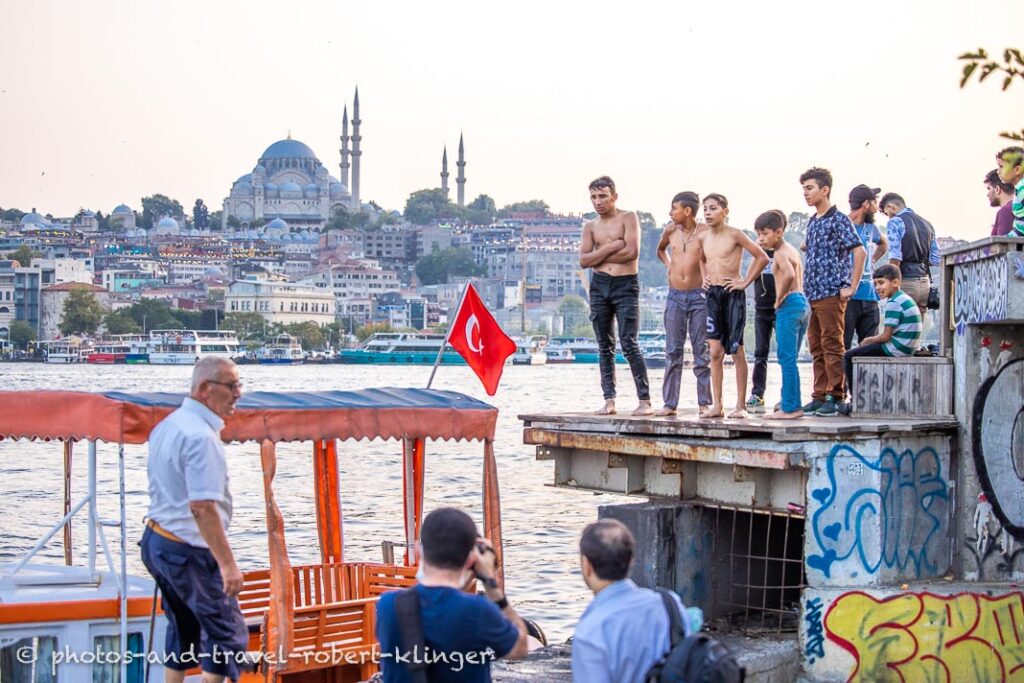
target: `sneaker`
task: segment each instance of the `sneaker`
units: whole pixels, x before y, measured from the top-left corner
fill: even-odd
[[[825,401],[818,407],[814,414],[820,417],[832,417],[840,414],[839,407],[841,403],[836,401],[834,397],[830,396],[827,396]]]
[[[805,404],[802,408],[803,412],[808,415],[814,414],[823,404],[824,402],[818,399],[812,399],[809,403]]]
[[[837,404],[837,409],[839,414],[845,416],[852,416],[852,402],[843,402]]]
[[[763,413],[766,409],[764,400],[762,397],[752,394],[746,403],[746,408],[748,412],[755,413]]]

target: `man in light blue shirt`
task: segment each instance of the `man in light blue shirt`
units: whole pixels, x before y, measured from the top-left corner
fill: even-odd
[[[635,541],[629,529],[618,520],[604,519],[586,526],[580,540],[581,564],[584,581],[596,595],[577,625],[572,644],[572,666],[573,680],[591,683],[643,683],[648,671],[670,648],[669,619],[661,595],[655,591],[639,587],[627,577],[634,553]],[[700,630],[703,616],[698,608],[685,609],[676,595],[687,636]]]

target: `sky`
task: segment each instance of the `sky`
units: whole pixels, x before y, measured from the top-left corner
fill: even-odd
[[[960,89],[958,54],[981,46],[998,55],[1005,46],[1021,47],[1024,0],[992,0],[982,3],[903,0],[807,3],[796,0],[689,2],[389,2],[182,0],[0,0],[0,24],[6,28],[0,47],[0,205],[70,217],[81,207],[108,212],[122,201],[139,210],[141,196],[163,192],[190,208],[197,197],[216,211],[236,178],[251,171],[265,147],[289,134],[307,144],[337,177],[342,110],[359,86],[363,125],[362,198],[400,211],[411,191],[438,186],[442,146],[448,144],[454,198],[454,158],[460,132],[466,136],[466,201],[484,192],[500,205],[538,197],[565,214],[589,211],[587,184],[598,175],[609,174],[619,185],[619,206],[666,217],[672,195],[683,190],[724,193],[730,200],[732,225],[748,228],[764,209],[805,210],[797,176],[810,166],[825,166],[835,175],[834,199],[845,210],[850,187],[862,183],[899,193],[943,235],[973,240],[988,235],[994,212],[986,201],[983,179],[1003,145],[998,132],[1024,128],[1024,80],[1002,93],[998,77]]]

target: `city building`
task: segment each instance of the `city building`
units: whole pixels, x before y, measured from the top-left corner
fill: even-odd
[[[261,314],[268,323],[280,323],[285,325],[310,321],[323,325],[335,322],[335,298],[328,292],[311,285],[274,281],[253,278],[242,280],[236,280],[229,285],[225,300],[225,313],[253,312]]]
[[[7,339],[9,334],[10,326],[15,319],[15,261],[7,260],[0,260],[0,339]]]
[[[302,283],[333,294],[339,314],[346,315],[350,313],[349,302],[360,301],[359,310],[366,309],[362,302],[377,298],[391,292],[398,292],[402,287],[396,272],[362,262],[353,261],[342,264],[331,265],[305,278]]]
[[[72,292],[78,290],[84,290],[92,293],[103,308],[109,310],[111,293],[104,288],[96,285],[77,282],[66,282],[44,287],[40,292],[39,324],[38,337],[41,341],[61,338],[59,327],[63,314],[65,303]]]

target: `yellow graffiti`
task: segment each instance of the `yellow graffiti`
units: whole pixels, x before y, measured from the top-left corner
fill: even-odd
[[[861,592],[842,594],[831,606],[825,618],[825,628],[831,643],[847,650],[854,657],[855,665],[847,681],[952,683],[1017,681],[1024,683],[1024,594],[1012,593],[996,597],[967,593],[945,596],[922,593],[908,593],[880,599]]]

